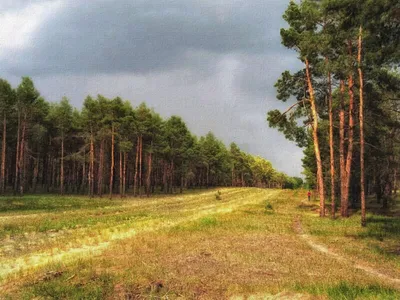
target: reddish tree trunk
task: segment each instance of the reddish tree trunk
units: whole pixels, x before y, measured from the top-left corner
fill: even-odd
[[[7,144],[6,146],[7,123],[6,116],[4,112],[3,125],[3,130],[2,149],[1,168],[1,194],[4,194],[5,192],[5,168],[6,154],[6,150]]]
[[[135,167],[134,184],[134,196],[138,195],[137,194],[137,187],[138,173],[139,155],[140,143],[140,139],[138,135],[137,139],[136,154]]]
[[[180,193],[183,193],[183,187],[184,181],[183,174],[181,174],[180,190]]]
[[[150,152],[148,158],[147,178],[146,180],[147,192],[147,197],[150,197],[151,187],[151,181],[152,163],[152,152]]]
[[[174,163],[175,162],[171,161],[170,174],[170,179],[171,193],[174,193],[174,187],[173,189],[174,185]]]
[[[342,217],[348,217],[349,215],[348,211],[349,195],[349,191],[351,176],[351,168],[352,164],[354,139],[353,137],[354,131],[354,119],[353,115],[354,107],[354,99],[353,86],[354,84],[352,75],[350,75],[348,80],[349,98],[349,120],[348,127],[349,125],[348,134],[348,145],[346,161],[345,170],[345,176],[346,174],[344,185],[344,192],[343,196],[344,202],[343,213]]]
[[[340,179],[341,200],[341,214],[343,217],[344,213],[345,201],[344,196],[345,184],[344,184],[346,180],[345,161],[345,127],[344,94],[345,86],[343,80],[341,80],[340,83],[340,108],[339,119],[340,125],[339,123],[340,131],[340,145],[339,149],[340,157],[340,174],[341,180]]]
[[[163,180],[164,193],[168,193],[167,182],[167,175],[168,169],[167,164],[164,160],[163,163],[163,176],[162,180]]]
[[[20,146],[19,164],[20,184],[20,195],[23,196],[24,192],[24,183],[25,185],[24,179],[25,175],[23,171],[22,171],[24,167],[25,153],[25,143],[26,123],[26,115],[25,113],[22,128],[22,134]]]
[[[17,193],[18,189],[19,171],[19,167],[20,163],[19,161],[20,143],[21,119],[20,112],[18,112],[18,118],[17,137],[16,156],[15,172],[14,185],[14,195]]]
[[[342,217],[348,217],[349,215],[348,211],[349,195],[349,191],[351,176],[351,170],[353,154],[354,137],[354,94],[353,89],[354,83],[353,78],[353,74],[350,72],[348,79],[349,108],[348,115],[349,113],[348,130],[348,136],[347,155],[344,167],[344,171],[341,179],[342,183],[341,208]],[[352,44],[349,40],[348,45],[349,56],[351,59],[352,53]]]
[[[109,195],[110,199],[112,199],[113,187],[114,167],[115,167],[114,156],[114,145],[115,141],[114,136],[114,124],[112,124],[111,143],[111,157],[110,176],[109,191]]]
[[[56,165],[55,160],[56,159],[52,158],[51,165],[51,189],[53,193],[54,189],[54,188],[56,180]]]
[[[123,196],[123,158],[122,151],[120,151],[119,154],[119,173],[120,195],[121,199]]]
[[[331,191],[331,216],[333,220],[335,217],[335,175],[334,154],[334,149],[333,128],[333,121],[332,100],[332,91],[331,78],[331,74],[332,73],[328,72],[328,85],[329,93],[328,97],[329,109],[329,135],[330,155],[330,159]]]
[[[365,153],[364,144],[364,111],[363,113],[364,108],[363,87],[363,74],[361,65],[362,61],[362,28],[361,25],[359,29],[358,52],[358,62],[359,84],[359,95],[360,99],[359,106],[359,112],[360,134],[360,171],[361,205],[361,224],[364,228],[366,225],[366,203],[365,194],[364,161],[364,151]]]
[[[33,191],[36,192],[37,186],[38,177],[39,169],[39,158],[38,156],[35,160],[34,172],[33,177]]]
[[[126,171],[127,167],[128,153],[125,152],[124,154],[124,158],[123,175],[123,195],[125,198],[126,184]]]
[[[207,163],[207,168],[206,172],[207,170],[206,177],[206,187],[208,190],[209,186],[209,167]]]
[[[94,146],[93,135],[91,132],[90,141],[90,158],[89,183],[89,188],[90,196],[93,197],[94,195],[94,153]]]
[[[305,60],[306,65],[306,69],[307,83],[310,97],[312,121],[313,121],[312,125],[313,134],[314,150],[316,159],[317,169],[317,180],[319,188],[320,206],[320,217],[325,217],[325,207],[324,188],[323,175],[322,164],[319,145],[318,136],[318,120],[317,109],[314,97],[314,92],[311,77],[308,59]]]
[[[141,196],[142,178],[142,168],[143,148],[143,138],[141,134],[140,139],[140,144],[139,161],[139,196]]]
[[[60,180],[60,192],[62,196],[64,193],[64,134],[62,134],[61,143],[61,160],[60,175],[61,179]]]
[[[103,171],[104,165],[103,167],[104,159],[104,141],[103,138],[100,144],[99,160],[98,175],[98,194],[101,198],[102,197],[103,187]]]
[[[85,193],[86,177],[86,166],[85,157],[85,153],[84,151],[83,159],[84,159],[82,167],[82,179],[81,183],[82,189],[82,193]]]

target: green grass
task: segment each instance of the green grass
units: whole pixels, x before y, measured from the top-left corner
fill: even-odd
[[[39,195],[27,195],[22,198],[20,197],[0,197],[0,213],[15,213],[13,212],[24,213],[58,211],[75,210],[85,208],[97,208],[120,205],[121,201],[117,200],[109,200],[105,198],[104,199],[74,196]]]
[[[295,285],[294,289],[301,292],[306,292],[312,295],[319,296],[326,296],[330,299],[334,300],[371,299],[388,299],[386,300],[399,299],[400,297],[400,292],[392,288],[385,287],[381,285],[367,285],[363,286],[355,284],[351,284],[347,282],[339,282],[338,284],[332,285],[322,285],[316,284],[307,286]]]
[[[73,280],[77,274],[70,275],[70,273],[63,273],[59,276],[55,277],[41,278],[33,284],[29,284],[24,288],[23,292],[19,295],[20,299],[30,299],[34,298],[45,299],[104,299],[113,296],[114,292],[114,277],[108,273],[97,274],[89,265],[88,268],[80,272],[79,273],[79,280]],[[62,268],[58,267],[58,268],[62,272]]]

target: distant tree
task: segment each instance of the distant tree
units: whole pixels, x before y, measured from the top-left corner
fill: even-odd
[[[69,102],[69,100],[64,96],[61,101],[58,103],[53,104],[50,108],[49,118],[53,123],[57,129],[61,142],[61,146],[60,169],[60,194],[63,195],[64,193],[64,185],[65,181],[64,176],[64,163],[65,149],[64,145],[65,137],[69,132],[72,126],[73,113],[73,109]]]
[[[18,117],[17,139],[16,160],[16,169],[14,182],[15,184],[14,189],[16,193],[18,189],[18,181],[19,183],[19,190],[21,196],[24,192],[25,178],[25,169],[24,171],[25,164],[24,164],[26,157],[25,158],[26,152],[25,150],[26,146],[26,133],[29,128],[29,118],[33,103],[38,99],[40,94],[36,89],[34,85],[32,80],[28,77],[23,77],[21,82],[16,91],[16,100],[17,98],[16,106]]]

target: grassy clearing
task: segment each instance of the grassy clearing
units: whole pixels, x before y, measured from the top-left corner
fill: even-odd
[[[376,236],[367,232],[386,232],[385,240],[390,240],[397,234],[373,224],[366,229],[359,228],[357,215],[345,220],[321,220],[316,216],[314,203],[303,202],[303,192],[251,189],[221,189],[221,200],[216,199],[216,190],[190,195],[123,201],[113,205],[88,208],[83,214],[92,213],[97,222],[87,223],[82,219],[72,222],[86,224],[76,228],[62,229],[58,232],[31,230],[36,236],[55,234],[54,240],[59,241],[73,240],[72,244],[85,250],[79,253],[71,253],[62,259],[48,259],[36,265],[27,260],[28,268],[23,271],[13,270],[3,282],[0,290],[11,299],[83,299],[139,299],[143,298],[164,299],[264,299],[268,297],[303,299],[317,298],[348,299],[400,299],[399,289],[392,285],[353,267],[354,259],[376,267],[378,257],[384,260],[378,267],[395,277],[399,259],[382,254],[368,245],[376,240]],[[330,250],[349,256],[349,260],[334,261],[328,256],[314,250],[298,236],[293,227],[296,218],[301,218],[305,230],[317,241],[325,243]],[[49,254],[50,249],[55,257],[62,249],[68,253],[69,245],[54,251],[55,242],[0,257],[0,265],[8,266],[11,259],[27,258],[38,252]],[[78,218],[77,211],[60,215],[50,212],[24,220],[43,222],[47,216],[56,217],[55,224]],[[17,232],[13,237],[18,238],[32,239]],[[125,217],[115,218],[115,214]]]

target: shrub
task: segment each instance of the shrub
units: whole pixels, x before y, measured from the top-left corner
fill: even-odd
[[[271,204],[267,201],[265,207],[266,210],[273,210],[273,208]]]

